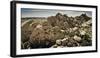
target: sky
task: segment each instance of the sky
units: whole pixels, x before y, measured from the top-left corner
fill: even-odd
[[[92,12],[90,11],[80,11],[66,10],[59,10],[45,9],[40,9],[26,8],[21,8],[21,15],[22,19],[24,17],[45,17],[54,16],[58,13],[67,14],[68,16],[72,16],[73,17],[78,16],[84,13],[85,13],[90,17],[92,17]]]

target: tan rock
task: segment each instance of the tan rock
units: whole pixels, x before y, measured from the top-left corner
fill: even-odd
[[[59,46],[55,44],[56,45],[54,45],[50,48],[57,48]]]
[[[74,36],[74,40],[75,40],[79,42],[81,41],[81,37],[80,37],[76,35]]]
[[[86,32],[82,30],[83,31],[80,31],[81,36],[82,35],[85,35],[86,33]]]
[[[61,45],[62,43],[61,39],[57,40],[56,39],[56,43],[57,45]]]
[[[65,46],[59,46],[56,48],[63,48]]]
[[[78,27],[74,27],[73,30],[74,31],[78,29]]]

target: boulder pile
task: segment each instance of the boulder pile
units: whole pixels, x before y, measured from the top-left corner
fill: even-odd
[[[85,14],[81,14],[80,16],[73,17],[69,17],[65,14],[58,13],[54,16],[51,16],[47,18],[47,21],[37,22],[34,21],[29,24],[26,25],[29,27],[24,26],[26,27],[22,27],[22,36],[23,34],[22,39],[24,39],[20,41],[22,42],[21,47],[22,49],[26,49],[31,48],[29,49],[40,48],[57,48],[70,47],[74,47],[87,46],[91,46],[92,44],[92,24],[91,20],[92,21],[91,17],[89,17]]]

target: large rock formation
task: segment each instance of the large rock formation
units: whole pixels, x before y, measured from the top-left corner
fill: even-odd
[[[89,17],[85,14],[83,14],[79,16],[73,17],[69,17],[65,14],[58,13],[54,16],[51,16],[47,18],[47,20],[37,22],[33,21],[32,22],[27,24],[22,27],[21,34],[22,37],[21,38],[22,44],[21,42],[22,49],[33,48],[31,49],[36,48],[48,48],[52,47],[53,48],[57,48],[61,47],[61,48],[65,47],[69,47],[84,46],[91,46],[92,44],[92,38],[91,40],[92,34],[92,25],[91,18]]]

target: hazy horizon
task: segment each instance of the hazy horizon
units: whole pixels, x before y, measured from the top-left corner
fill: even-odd
[[[65,10],[59,10],[45,9],[37,9],[25,8],[21,8],[21,16],[22,18],[27,17],[45,17],[54,16],[58,13],[67,14],[65,15],[72,16],[73,17],[78,16],[84,13],[85,13],[90,17],[92,17],[92,12],[90,11],[79,11]]]

